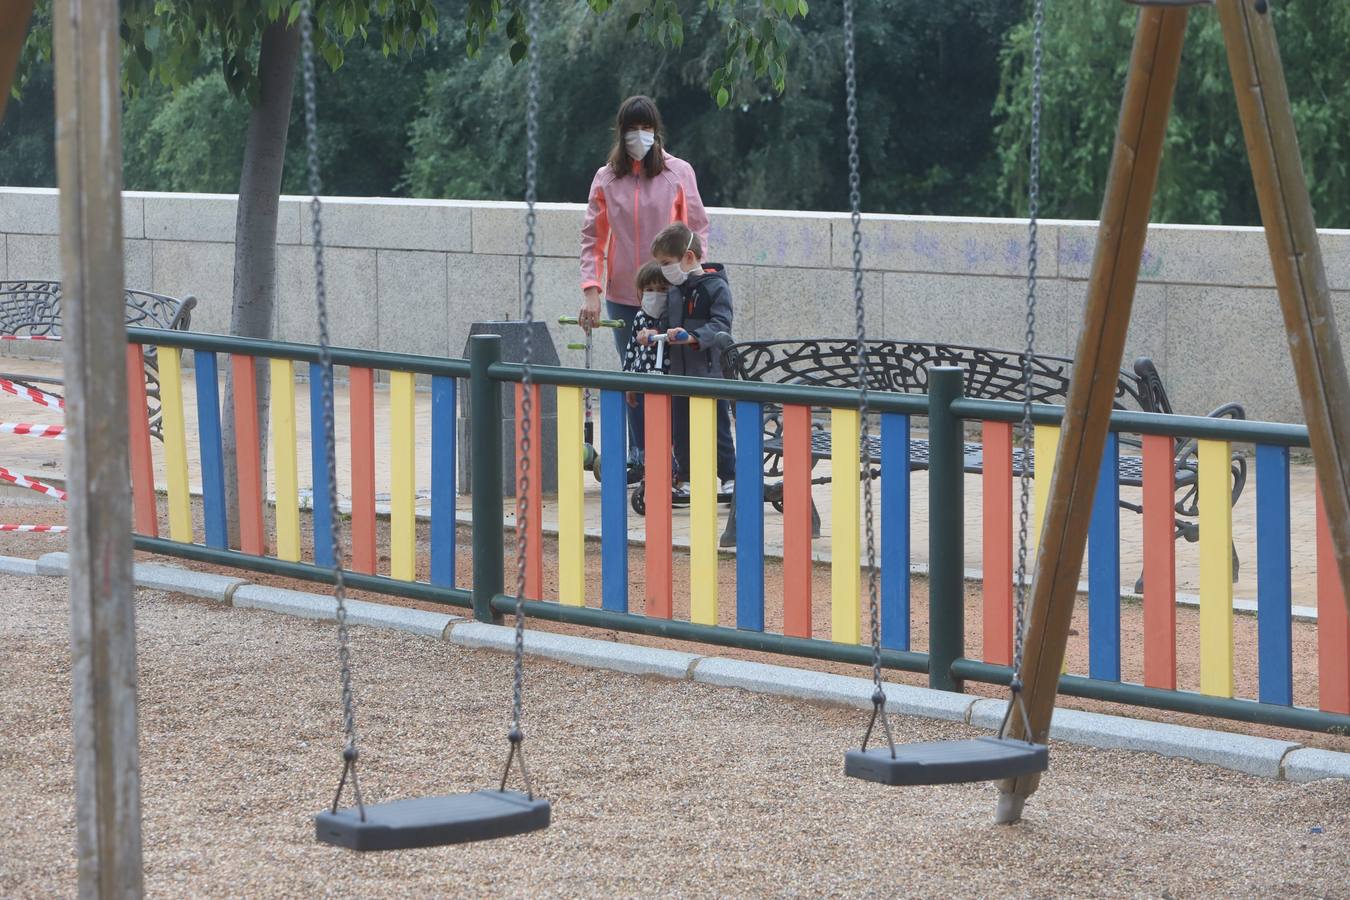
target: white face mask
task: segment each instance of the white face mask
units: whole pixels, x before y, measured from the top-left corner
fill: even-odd
[[[692,249],[693,236],[692,230],[685,249],[684,254],[681,254],[681,260],[661,266],[663,277],[672,285],[679,286],[685,282],[689,273],[683,269],[682,262],[683,255],[687,253]]]
[[[654,131],[635,129],[625,132],[624,137],[625,147],[628,154],[633,160],[642,160],[651,149],[655,141],[655,135]]]
[[[661,266],[663,277],[671,284],[677,286],[682,284],[686,281],[688,273],[683,268],[680,262],[666,264]]]
[[[663,291],[643,291],[641,301],[641,309],[648,316],[654,319],[660,319],[665,315],[667,304],[667,294]]]

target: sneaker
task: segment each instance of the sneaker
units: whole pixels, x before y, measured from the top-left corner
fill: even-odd
[[[639,463],[629,463],[627,467],[627,484],[631,486],[642,481],[645,476],[645,469],[643,465]]]
[[[720,482],[720,494],[728,497],[734,494],[735,490],[735,483],[734,479],[725,479]]]
[[[680,485],[672,489],[672,506],[677,506],[681,507],[690,505],[690,492],[687,485]]]

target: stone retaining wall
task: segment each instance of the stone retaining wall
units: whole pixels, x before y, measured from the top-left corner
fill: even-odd
[[[435,355],[459,355],[472,321],[520,317],[524,204],[499,202],[332,198],[325,201],[325,230],[334,339],[338,344]],[[1253,418],[1302,422],[1263,233],[1259,229],[1157,225],[1150,231],[1127,349],[1128,357],[1149,354],[1159,366],[1178,412],[1202,414],[1228,400],[1242,401]],[[1018,220],[874,215],[863,218],[869,332],[878,337],[922,339],[1011,348],[1022,342],[1026,227]],[[849,335],[852,329],[849,217],[841,213],[742,210],[711,208],[710,258],[726,263],[736,299],[735,335],[742,339]],[[228,330],[236,201],[233,196],[128,192],[124,201],[127,285],[178,296],[194,293],[200,301],[193,328],[218,332]],[[1076,338],[1097,226],[1091,222],[1048,221],[1041,228],[1040,351],[1068,356]],[[51,189],[0,188],[0,279],[60,278],[57,195]],[[278,232],[278,338],[315,341],[312,262],[302,197],[282,199]],[[583,208],[575,204],[540,204],[537,316],[551,322],[579,306],[577,251]],[[1322,247],[1344,343],[1350,347],[1350,231],[1325,230]],[[614,368],[618,358],[603,340],[596,364]],[[559,350],[564,362],[581,363],[580,352]],[[552,324],[559,347],[567,338]]]

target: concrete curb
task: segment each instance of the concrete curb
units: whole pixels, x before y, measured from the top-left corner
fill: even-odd
[[[47,576],[65,576],[69,574],[69,558],[67,552],[52,552],[43,555],[38,558],[35,565],[37,574]]]
[[[692,679],[696,682],[814,701],[836,703],[861,708],[871,708],[874,687],[872,681],[861,678],[774,665],[713,657],[698,660],[692,672]],[[901,684],[885,683],[888,712],[917,715],[951,721],[964,721],[971,697]]]
[[[1051,739],[1106,749],[1142,750],[1165,756],[1183,758],[1272,779],[1281,778],[1281,764],[1288,753],[1301,747],[1298,743],[1076,710],[1055,709],[1050,732]],[[970,722],[974,727],[997,729],[1007,707],[1004,700],[980,699],[972,707]],[[1338,757],[1344,757],[1350,767],[1350,754],[1333,753]]]
[[[1350,753],[1303,747],[1298,743],[1067,709],[1056,709],[1050,732],[1051,739],[1098,748],[1148,752],[1185,759],[1266,778],[1296,782],[1350,778]],[[873,689],[869,679],[537,631],[525,632],[526,653],[575,665],[740,689],[803,700],[869,708]],[[333,621],[337,606],[331,596],[250,584],[242,580],[153,564],[136,565],[137,585],[311,619]],[[510,652],[514,649],[514,629],[423,610],[353,600],[348,602],[349,623],[392,629],[449,641],[460,646]],[[902,684],[885,683],[888,712],[966,723],[977,729],[998,729],[1007,706],[1004,700],[949,693]],[[68,574],[68,555],[57,551],[32,560],[0,556],[0,573],[57,576]]]
[[[38,576],[37,560],[19,557],[0,556],[0,574],[5,574],[23,576]]]
[[[228,604],[237,588],[249,584],[245,579],[200,572],[165,565],[149,563],[137,563],[134,567],[134,578],[136,586],[180,593],[186,595]]]
[[[1282,776],[1289,781],[1302,783],[1331,778],[1350,780],[1350,754],[1313,748],[1299,748],[1292,751],[1285,757]]]
[[[679,680],[687,679],[691,665],[703,658],[696,654],[536,631],[526,631],[524,641],[525,651],[530,654],[582,666],[614,670],[630,674],[653,675]],[[510,652],[514,651],[514,628],[467,621],[452,626],[447,634],[447,640],[461,646]]]

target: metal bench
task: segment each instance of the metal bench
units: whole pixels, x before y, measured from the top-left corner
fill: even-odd
[[[929,366],[958,366],[964,370],[966,397],[1020,402],[1023,396],[1021,352],[930,342],[869,340],[867,380],[871,390],[926,394]],[[751,381],[856,388],[856,342],[850,338],[809,340],[735,342],[724,352],[723,365],[729,376]],[[1177,498],[1174,508],[1175,536],[1195,543],[1199,538],[1198,479],[1198,445],[1195,440],[1175,441],[1174,461]],[[1174,412],[1157,368],[1147,356],[1135,361],[1133,373],[1122,371],[1117,381],[1115,407],[1149,412]],[[1064,404],[1073,361],[1062,356],[1036,355],[1032,370],[1032,397],[1037,404]],[[765,405],[764,474],[780,482],[765,485],[765,500],[782,512],[783,442],[781,408]],[[1118,483],[1136,488],[1142,485],[1142,458],[1136,454],[1121,453]],[[831,456],[831,436],[822,423],[813,423],[812,463]],[[1242,455],[1233,453],[1231,469],[1232,501],[1236,504],[1245,485],[1248,464]],[[911,439],[909,461],[911,471],[928,469],[928,441]],[[983,446],[979,443],[964,444],[965,472],[983,472]],[[1034,473],[1034,453],[1013,449],[1013,474],[1018,477],[1026,466]],[[1244,407],[1229,402],[1208,413],[1209,417],[1245,419]],[[880,436],[869,434],[867,453],[869,465],[880,464]],[[1141,514],[1143,506],[1122,499],[1119,506]],[[1140,447],[1138,439],[1121,436],[1121,448]],[[813,534],[819,535],[819,520],[813,509]],[[831,478],[812,477],[812,484],[827,484]],[[1234,551],[1233,576],[1236,581],[1239,563]],[[724,536],[734,535],[734,517]],[[882,474],[874,467],[873,478]]]
[[[0,336],[61,337],[61,283],[54,281],[0,281]],[[186,331],[190,326],[191,313],[198,301],[190,295],[182,300],[145,291],[127,289],[125,293],[126,325]],[[150,427],[153,436],[162,441],[160,417],[160,394],[154,348],[146,346],[145,351],[145,366]],[[59,397],[51,386],[63,386],[63,379],[14,373],[0,373],[0,378]]]

